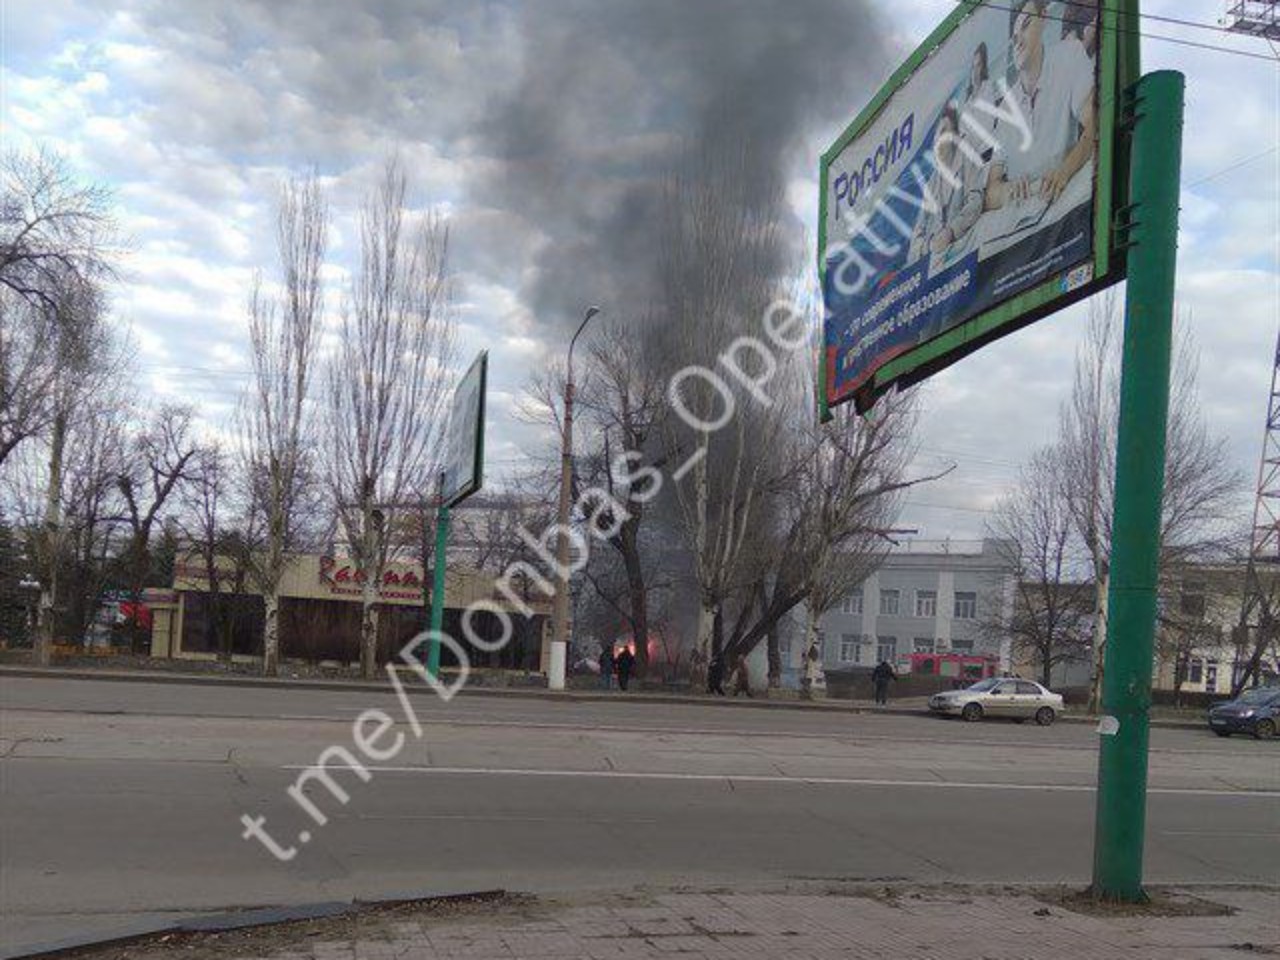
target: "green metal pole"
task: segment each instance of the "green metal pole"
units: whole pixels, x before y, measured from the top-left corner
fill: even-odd
[[[1105,656],[1092,892],[1099,898],[1129,902],[1145,901],[1142,883],[1146,803],[1149,723],[1172,340],[1172,326],[1185,80],[1181,73],[1160,70],[1142,77],[1134,88],[1135,120],[1132,141],[1130,201],[1132,208],[1121,384],[1107,646]]]
[[[436,521],[436,537],[433,558],[433,584],[431,598],[430,633],[428,644],[427,672],[433,677],[438,677],[440,660],[440,639],[443,623],[446,587],[446,558],[450,517],[449,508],[442,503],[438,509]]]

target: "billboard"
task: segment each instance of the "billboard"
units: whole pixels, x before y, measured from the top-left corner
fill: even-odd
[[[487,379],[487,351],[481,351],[457,386],[453,400],[446,443],[441,493],[443,506],[454,506],[481,488],[483,481],[485,406]]]
[[[905,63],[822,159],[819,252],[825,310],[821,367],[825,408],[853,399],[862,411],[895,384],[915,383],[986,343],[1122,278],[1123,266],[1111,240],[1112,215],[1128,185],[1117,181],[1115,105],[1122,72],[1136,71],[1136,60],[1123,68],[1113,0],[1101,4],[1028,0],[1001,5],[964,1]]]

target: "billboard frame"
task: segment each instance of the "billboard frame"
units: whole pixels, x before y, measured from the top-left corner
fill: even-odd
[[[441,471],[441,505],[446,508],[454,507],[481,489],[483,485],[485,425],[487,402],[487,384],[488,350],[481,350],[459,382],[454,397],[454,405],[462,388],[474,374],[479,377],[477,418],[474,439],[471,445],[473,453],[472,468],[466,482],[451,491],[444,489],[444,478],[448,469]],[[459,412],[455,407],[451,411],[450,426]]]
[[[893,97],[974,11],[990,5],[984,0],[960,0],[955,8],[928,36],[888,80],[822,156],[819,163],[818,266],[823,299],[823,319],[818,351],[819,417],[824,423],[832,418],[831,408],[853,401],[859,414],[867,412],[879,397],[895,386],[906,387],[921,381],[993,341],[1026,326],[1125,278],[1124,246],[1114,236],[1118,215],[1128,205],[1128,140],[1119,121],[1122,93],[1138,81],[1138,23],[1126,13],[1121,27],[1120,0],[1099,0],[1098,121],[1093,220],[1093,279],[1067,290],[1062,272],[1004,300],[885,363],[871,375],[863,386],[832,403],[828,400],[825,295],[828,202],[830,168],[837,157],[872,124]]]

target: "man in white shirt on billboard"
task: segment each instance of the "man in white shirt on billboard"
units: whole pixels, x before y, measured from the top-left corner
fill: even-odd
[[[1030,137],[1012,123],[1002,122],[995,133],[1001,145],[992,164],[987,190],[986,209],[1000,209],[1008,204],[1037,200],[1047,207],[1057,199],[1074,176],[1093,158],[1096,130],[1094,65],[1079,43],[1044,43],[1045,0],[1019,0],[1012,13],[1011,34],[1017,78],[1009,91],[1030,130]]]

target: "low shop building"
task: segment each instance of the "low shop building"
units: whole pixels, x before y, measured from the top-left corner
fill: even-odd
[[[252,579],[228,561],[218,561],[216,590],[212,589],[207,569],[195,556],[178,560],[172,590],[163,593],[165,615],[153,618],[152,656],[209,661],[225,655],[249,663],[262,657],[264,606],[261,591],[254,589]],[[347,558],[318,555],[292,555],[280,584],[280,660],[342,665],[358,663],[363,578]],[[518,610],[491,575],[472,570],[449,571],[446,577],[444,631],[466,649],[473,667],[539,672],[545,660],[544,646],[549,646],[551,600],[522,581],[511,585],[528,610]],[[406,643],[427,628],[432,573],[417,563],[389,563],[377,588],[379,663],[395,658]],[[512,625],[512,637],[499,651],[479,651],[465,639],[461,626],[462,613],[470,604],[485,602],[506,612]],[[499,617],[484,611],[472,618],[473,631],[492,643],[502,636]],[[447,648],[442,651],[442,665],[449,666],[456,660]]]

